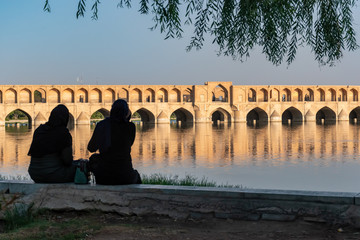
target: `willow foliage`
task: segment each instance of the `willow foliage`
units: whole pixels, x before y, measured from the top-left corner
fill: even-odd
[[[213,37],[213,42],[219,46],[219,54],[233,57],[235,59],[243,60],[250,56],[250,51],[256,46],[260,46],[267,59],[276,65],[280,64],[285,60],[289,64],[294,61],[298,46],[309,45],[317,61],[321,64],[332,64],[341,59],[344,50],[354,51],[357,47],[353,22],[352,10],[355,6],[356,0],[215,0],[139,0],[139,13],[144,14],[152,14],[154,23],[153,29],[160,29],[160,32],[165,34],[165,39],[182,37],[184,24],[194,25],[194,32],[187,50],[196,49],[202,49],[206,35]],[[76,16],[83,17],[86,10],[86,0],[79,0]],[[98,15],[99,0],[92,0],[92,18],[96,20]],[[131,7],[131,0],[119,0],[118,7]],[[49,0],[45,0],[44,11],[50,12]]]

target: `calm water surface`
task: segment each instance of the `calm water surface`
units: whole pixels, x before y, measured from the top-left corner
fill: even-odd
[[[238,184],[252,188],[339,191],[360,192],[359,125],[352,125],[346,122],[340,122],[333,125],[317,125],[313,123],[306,123],[295,126],[287,126],[280,123],[272,124],[259,128],[250,127],[245,124],[238,124],[215,126],[208,124],[197,124],[193,126],[180,128],[173,125],[162,125],[138,126],[136,139],[132,149],[133,166],[144,174],[160,173],[183,176],[187,174],[195,175],[200,178],[204,176],[219,183]],[[0,127],[0,175],[11,176],[28,176],[27,169],[30,159],[27,155],[28,149],[31,142],[33,131],[26,128]],[[86,148],[93,130],[90,126],[78,126],[71,130],[75,158],[89,158],[89,153]]]

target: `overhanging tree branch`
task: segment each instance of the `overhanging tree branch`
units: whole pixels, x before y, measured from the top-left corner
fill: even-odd
[[[320,64],[327,65],[332,65],[341,59],[345,50],[352,51],[357,50],[356,36],[353,27],[353,21],[352,10],[355,6],[356,0],[217,0],[139,0],[139,13],[144,14],[152,14],[154,23],[152,30],[158,29],[165,34],[165,39],[172,38],[181,38],[184,24],[194,25],[194,32],[187,50],[196,49],[201,49],[204,43],[206,33],[213,38],[213,43],[219,45],[219,53],[241,60],[250,56],[250,51],[257,46],[261,47],[267,59],[277,66],[285,60],[289,65],[294,61],[299,45],[305,44],[309,46]],[[79,0],[76,17],[84,17],[86,10],[86,0]],[[93,0],[92,10],[92,19],[98,19],[98,10],[99,0]],[[131,7],[131,0],[119,0],[118,7]],[[44,11],[50,12],[49,0],[45,0]]]

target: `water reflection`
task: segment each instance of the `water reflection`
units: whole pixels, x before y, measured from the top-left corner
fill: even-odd
[[[170,124],[137,124],[137,133],[135,142],[132,148],[132,155],[134,166],[140,171],[147,174],[156,173],[177,174],[181,176],[187,174],[192,174],[200,177],[205,176],[220,183],[242,184],[249,187],[260,188],[302,189],[321,190],[352,191],[360,190],[357,183],[360,179],[358,172],[360,171],[359,156],[359,125],[345,122],[339,122],[332,125],[319,125],[315,123],[293,124],[274,123],[263,125],[250,126],[246,124],[221,124],[217,125],[207,124],[182,125]],[[0,132],[0,175],[26,175],[29,159],[27,152],[32,139],[33,129],[18,127],[1,127]],[[74,158],[88,158],[87,144],[91,136],[94,127],[89,125],[81,125],[75,127],[70,131],[73,137]]]

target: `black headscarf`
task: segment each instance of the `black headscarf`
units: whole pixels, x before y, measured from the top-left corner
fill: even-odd
[[[121,99],[117,99],[112,105],[112,107],[110,111],[110,119],[113,120],[121,122],[129,122],[129,121],[131,117],[131,113],[129,110],[129,109],[128,105],[126,101]]]
[[[34,132],[33,138],[28,154],[30,156],[37,157],[41,157],[48,154],[57,153],[67,147],[72,146],[72,138],[69,131],[66,127],[68,123],[69,119],[69,111],[65,105],[60,104],[52,110],[49,119],[45,124],[41,124]]]
[[[129,123],[131,116],[131,112],[126,101],[121,99],[117,99],[112,105],[110,112],[110,117],[105,119],[97,124],[92,137],[89,142],[88,147],[89,151],[93,152],[99,149],[101,153],[107,152],[111,146],[111,134],[112,130],[111,125],[114,124],[122,124]]]

